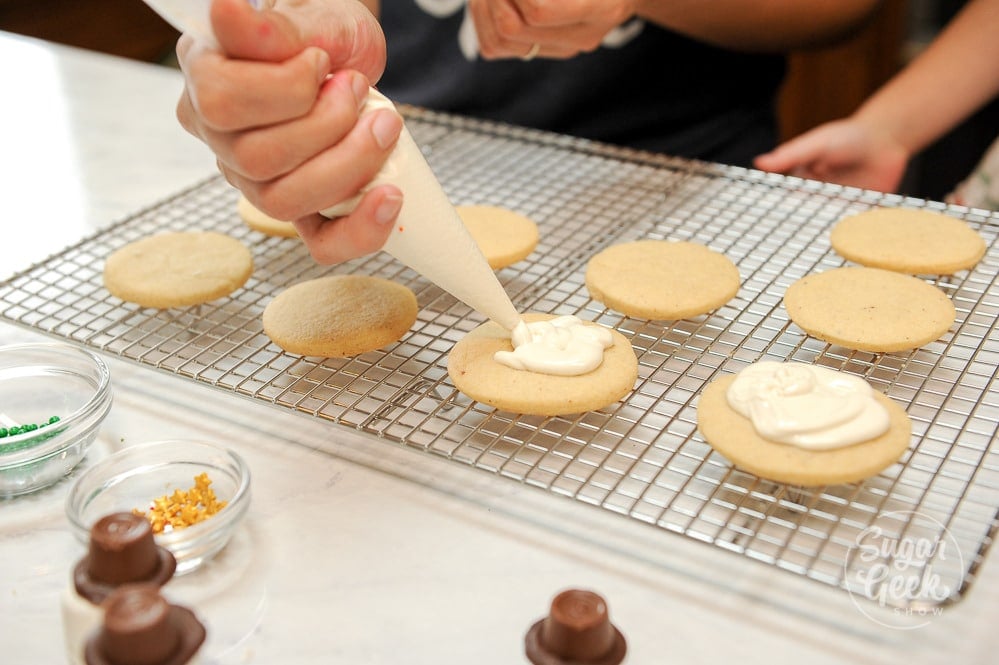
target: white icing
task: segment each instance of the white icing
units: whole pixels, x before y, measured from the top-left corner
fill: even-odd
[[[751,420],[756,431],[765,439],[814,450],[824,450],[844,447],[875,438],[888,430],[890,422],[887,410],[875,399],[870,385],[858,377],[821,367],[801,363],[764,361],[753,364],[741,371],[727,391],[727,401],[734,410]]]
[[[607,328],[597,325],[587,325],[575,316],[561,316],[550,320],[527,323],[521,320],[514,329],[511,336],[513,351],[498,351],[493,355],[496,361],[514,369],[564,376],[574,376],[588,373],[599,367],[603,360],[604,350],[613,345],[613,336]]]

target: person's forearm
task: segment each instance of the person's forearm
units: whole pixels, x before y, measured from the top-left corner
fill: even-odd
[[[972,0],[920,56],[863,104],[853,117],[858,121],[888,133],[913,156],[942,136],[999,93],[999,0]]]
[[[638,16],[669,29],[716,45],[739,50],[756,51],[782,51],[819,46],[836,40],[848,34],[870,16],[881,0],[711,0],[638,0],[636,7]]]

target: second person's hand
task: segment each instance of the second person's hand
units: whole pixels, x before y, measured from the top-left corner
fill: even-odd
[[[535,57],[565,59],[597,49],[606,35],[612,30],[632,17],[635,12],[635,0],[582,0],[547,2],[538,2],[534,0],[468,0],[469,11],[476,29],[480,52],[485,59],[514,58],[529,59]]]
[[[893,139],[889,132],[880,132],[852,118],[828,122],[790,140],[768,153],[756,157],[753,165],[762,170],[885,192],[894,192],[900,184],[908,158],[907,151]]]

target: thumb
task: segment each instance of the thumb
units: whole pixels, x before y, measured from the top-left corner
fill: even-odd
[[[331,69],[356,69],[373,82],[379,79],[385,66],[385,41],[379,23],[372,13],[361,3],[334,3],[304,0],[286,5],[280,10],[256,10],[245,0],[212,0],[211,17],[213,29],[223,51],[232,58],[273,62],[283,61],[296,55],[309,46],[321,47],[330,57]]]
[[[294,56],[306,47],[305,40],[291,21],[283,14],[269,10],[257,11],[245,0],[213,0],[210,14],[213,31],[223,51],[231,58],[275,62],[280,62]]]

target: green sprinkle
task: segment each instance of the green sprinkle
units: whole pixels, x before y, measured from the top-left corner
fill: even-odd
[[[0,427],[0,453],[7,453],[36,446],[59,435],[66,428],[60,427],[49,427],[61,421],[58,416],[51,416],[46,422],[17,425],[13,425],[6,427]],[[2,440],[31,432],[37,432],[33,436],[19,442]],[[41,428],[50,428],[45,432],[38,432]]]
[[[8,427],[0,427],[0,438],[12,437],[27,433],[36,431],[47,426],[60,422],[60,416],[51,416],[47,421],[37,424],[33,423],[18,425],[12,425]]]

